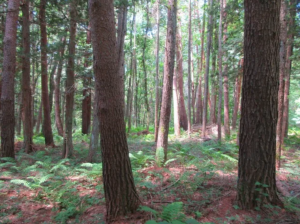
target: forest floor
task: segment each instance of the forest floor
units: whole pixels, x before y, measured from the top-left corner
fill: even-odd
[[[277,173],[277,184],[280,197],[285,204],[285,208],[269,205],[255,211],[245,211],[240,209],[236,203],[236,194],[238,149],[236,145],[234,136],[221,144],[215,141],[214,128],[210,129],[210,137],[204,140],[200,138],[196,126],[190,138],[183,132],[181,138],[169,137],[168,160],[163,167],[154,166],[155,162],[155,146],[152,134],[145,135],[131,134],[128,138],[131,159],[136,186],[143,203],[138,212],[115,222],[116,223],[209,223],[243,223],[300,224],[300,131],[291,130],[282,157],[282,167]],[[16,142],[15,146],[17,153],[16,161],[6,158],[2,159],[0,166],[0,223],[46,223],[104,223],[105,205],[101,173],[101,163],[87,163],[89,137],[75,132],[74,137],[75,142],[74,146],[75,156],[71,159],[61,159],[61,147],[51,148],[42,147],[43,137],[35,136],[35,152],[29,155],[22,152],[21,147],[21,142]],[[56,137],[56,142],[61,141],[60,137]],[[99,152],[96,158],[100,161]]]

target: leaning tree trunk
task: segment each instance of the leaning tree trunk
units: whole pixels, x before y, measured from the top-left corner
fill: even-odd
[[[45,12],[46,4],[46,0],[41,0],[40,3],[40,8],[39,17],[40,21],[41,39],[41,74],[42,95],[43,109],[44,115],[43,124],[45,140],[45,144],[48,146],[53,146],[54,144],[52,130],[51,124],[50,109],[48,90],[48,81],[47,66],[48,68],[47,59],[47,36]]]
[[[5,34],[3,44],[3,63],[2,82],[1,105],[2,110],[1,125],[1,144],[0,157],[15,157],[14,148],[14,130],[15,126],[14,107],[14,81],[16,66],[16,48],[17,26],[18,17],[20,2],[20,0],[9,0],[8,2],[5,29]]]
[[[156,157],[157,161],[161,162],[160,153],[162,147],[164,151],[164,161],[168,160],[167,159],[168,136],[169,130],[169,125],[171,109],[172,88],[174,69],[175,50],[176,40],[176,18],[177,4],[177,0],[169,0],[168,7],[168,11],[167,32],[165,53],[164,74],[164,79],[161,110],[159,127],[157,144],[156,149]]]
[[[76,8],[76,0],[75,1],[75,2],[71,2],[70,5],[70,28],[69,49],[68,64],[66,74],[67,72],[66,87],[66,100],[65,123],[65,133],[64,137],[63,158],[67,158],[72,156],[73,154],[72,130],[73,118],[74,96],[75,89],[74,84],[74,62],[76,42],[75,43],[76,33],[76,25],[77,27],[76,19],[77,13]]]
[[[279,20],[280,6],[280,1],[245,0],[245,17],[244,40],[244,62],[243,83],[240,131],[239,166],[238,171],[237,198],[240,208],[245,209],[249,209],[262,208],[263,205],[269,203],[273,205],[283,205],[277,194],[275,158],[276,154],[276,135],[278,92],[279,70],[279,51],[280,47],[279,42],[280,24]]]
[[[135,186],[129,157],[124,118],[124,94],[122,88],[122,80],[119,76],[118,60],[116,38],[116,34],[114,14],[114,8],[113,1],[99,0],[89,0],[89,10],[94,60],[94,68],[95,80],[99,94],[99,113],[102,157],[103,163],[103,180],[106,204],[106,218],[107,222],[111,222],[117,217],[126,215],[137,210],[140,202]]]
[[[33,145],[32,138],[33,133],[32,126],[31,101],[32,101],[30,83],[30,36],[29,13],[29,0],[26,0],[22,5],[22,10],[23,18],[22,16],[23,21],[22,26],[23,46],[22,65],[22,111],[23,129],[24,143],[23,147],[24,147],[26,153],[32,152],[32,143]]]

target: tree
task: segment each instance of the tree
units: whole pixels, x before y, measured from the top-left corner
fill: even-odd
[[[162,147],[164,151],[164,161],[166,161],[167,157],[168,138],[169,128],[170,115],[171,111],[172,85],[173,81],[175,53],[176,35],[176,18],[177,4],[177,0],[168,0],[167,30],[166,45],[165,52],[164,75],[162,99],[159,127],[157,144],[156,147],[156,155],[157,161],[160,161],[160,151]]]
[[[69,52],[67,69],[66,74],[67,72],[66,87],[66,101],[65,124],[65,130],[64,141],[63,154],[63,158],[67,158],[72,156],[73,152],[72,132],[73,120],[74,95],[75,88],[74,85],[74,62],[76,42],[75,43],[76,33],[76,28],[77,24],[76,19],[77,12],[76,8],[77,4],[76,0],[72,2],[70,2],[70,29],[69,48]]]
[[[14,107],[14,81],[16,65],[16,48],[17,26],[18,17],[20,2],[20,0],[8,0],[7,13],[5,27],[5,31],[3,53],[3,69],[2,78],[1,107],[2,111],[1,124],[1,146],[0,157],[15,157],[14,148],[14,130],[15,126]]]
[[[39,18],[40,22],[41,38],[41,74],[42,95],[43,111],[44,115],[43,124],[45,140],[45,144],[48,146],[53,146],[54,144],[52,130],[51,124],[50,109],[48,90],[48,75],[47,50],[47,43],[48,45],[47,37],[46,20],[45,16],[46,10],[46,5],[47,1],[45,0],[41,0],[40,3],[40,7]]]
[[[243,209],[249,209],[260,208],[266,203],[270,203],[274,205],[282,205],[277,193],[275,173],[276,174],[275,164],[276,146],[276,135],[278,92],[279,70],[279,41],[280,25],[279,21],[280,1],[245,0],[244,60],[243,85],[240,130],[239,164],[238,171],[237,198],[239,206]]]
[[[191,25],[192,27],[192,23],[191,16],[192,18],[191,11],[191,0],[189,0],[189,4],[188,11],[189,15],[188,30],[188,134],[190,137],[191,131],[191,116],[192,118],[191,111],[191,48],[192,42],[192,31]]]
[[[22,26],[23,45],[22,66],[22,116],[23,124],[24,146],[25,152],[29,153],[32,152],[32,143],[33,145],[32,138],[33,133],[32,122],[32,110],[31,106],[32,98],[31,94],[30,66],[30,36],[29,13],[29,0],[25,0],[22,6],[23,21]]]
[[[94,60],[94,68],[95,80],[99,94],[99,103],[98,107],[99,111],[98,115],[100,122],[101,145],[103,165],[103,179],[107,213],[106,219],[109,222],[118,217],[136,211],[140,202],[135,186],[130,161],[125,129],[124,112],[123,106],[124,104],[124,94],[122,90],[122,79],[119,75],[118,63],[116,34],[113,1],[101,0],[89,0],[89,11]]]

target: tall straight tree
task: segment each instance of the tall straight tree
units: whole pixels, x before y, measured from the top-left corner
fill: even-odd
[[[109,222],[120,216],[136,211],[140,203],[140,201],[135,186],[129,156],[128,146],[126,136],[124,116],[124,94],[122,90],[122,79],[119,75],[118,61],[115,23],[114,8],[113,1],[103,0],[89,0],[89,12],[91,28],[92,43],[93,47],[94,69],[96,88],[99,92],[99,113],[102,157],[103,163],[103,178],[106,206],[106,219]]]
[[[209,73],[210,55],[212,38],[213,12],[213,0],[209,0],[209,9],[210,7],[209,14],[208,29],[207,38],[207,42],[206,61],[205,79],[204,96],[203,114],[202,125],[202,137],[204,138],[206,137],[206,133],[207,113],[207,108],[209,95],[208,97],[209,78]]]
[[[279,51],[280,47],[279,42],[280,24],[279,20],[280,6],[280,1],[266,0],[267,1],[255,0],[245,0],[244,56],[243,86],[240,131],[240,139],[237,196],[239,206],[243,209],[248,209],[261,208],[264,204],[269,203],[275,205],[283,205],[277,194],[275,158],[276,154],[276,135],[278,92],[279,70]]]
[[[157,144],[156,149],[156,157],[159,162],[160,152],[160,148],[163,148],[164,152],[164,162],[167,158],[169,125],[171,109],[172,87],[174,70],[175,56],[176,34],[176,28],[177,0],[168,0],[167,28],[167,32],[165,53],[164,74],[162,101],[159,127]]]
[[[190,137],[191,129],[191,116],[192,118],[191,111],[191,51],[192,33],[191,29],[192,24],[192,21],[191,16],[192,18],[191,9],[191,0],[189,0],[189,5],[188,9],[189,13],[188,33],[188,134]]]
[[[15,157],[14,148],[14,130],[15,126],[14,107],[14,81],[16,65],[16,48],[17,26],[18,17],[20,2],[20,0],[8,0],[7,13],[5,27],[5,33],[3,45],[3,69],[2,78],[1,107],[2,111],[1,124],[1,142],[0,157]]]
[[[42,94],[43,112],[44,114],[43,125],[45,140],[45,144],[48,146],[53,146],[54,144],[52,130],[51,124],[50,109],[48,90],[48,71],[47,54],[47,35],[46,20],[45,16],[46,10],[46,5],[47,1],[45,0],[40,0],[40,7],[39,18],[40,22],[41,38],[41,76]]]
[[[70,29],[69,48],[69,52],[67,69],[66,74],[67,72],[66,87],[66,100],[65,123],[65,130],[64,141],[63,154],[63,158],[67,158],[72,156],[73,152],[72,131],[73,118],[74,98],[74,93],[75,89],[74,84],[74,62],[76,42],[75,43],[76,33],[76,28],[77,24],[76,19],[77,12],[76,8],[77,4],[77,0],[73,0],[75,1],[70,2]]]
[[[23,13],[22,20],[23,18],[22,25],[23,48],[22,63],[22,114],[23,126],[24,146],[25,152],[29,153],[32,152],[32,137],[33,133],[32,122],[32,110],[31,106],[32,98],[31,94],[30,66],[30,35],[29,12],[29,0],[25,0],[22,5],[22,15]]]

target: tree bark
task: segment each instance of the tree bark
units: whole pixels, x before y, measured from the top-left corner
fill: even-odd
[[[178,87],[177,76],[176,71],[173,78],[173,97],[174,115],[174,128],[175,136],[179,137],[180,135],[180,129],[179,108],[178,91]]]
[[[29,12],[29,0],[25,0],[22,6],[22,13],[23,15],[22,28],[23,46],[22,65],[22,111],[23,129],[24,143],[23,147],[26,153],[29,153],[33,151],[32,146],[33,142],[32,141],[33,130],[32,125],[32,116],[31,105],[32,99],[31,93],[30,66],[30,35]]]
[[[119,216],[123,216],[131,212],[135,212],[140,203],[138,195],[134,185],[134,181],[130,161],[125,129],[124,114],[124,94],[121,89],[122,81],[119,77],[119,69],[116,65],[118,62],[115,24],[114,13],[114,6],[112,1],[100,0],[89,0],[89,10],[91,29],[94,59],[94,71],[96,84],[99,91],[99,113],[101,141],[101,146],[103,162],[103,179],[107,213],[106,219],[109,223]]]
[[[41,0],[40,3],[40,7],[39,18],[40,22],[41,38],[41,74],[42,80],[41,78],[42,92],[43,111],[44,115],[43,124],[45,140],[45,145],[48,146],[54,146],[54,144],[52,130],[51,124],[50,109],[48,90],[48,83],[47,66],[48,68],[47,61],[47,38],[46,23],[45,14],[46,4],[47,0]]]
[[[56,72],[58,63],[55,59],[52,60],[55,60],[50,74],[50,78],[49,83],[50,81],[49,88],[49,100],[50,112],[50,116],[52,111],[53,105],[53,100],[55,85],[54,76],[56,76]]]
[[[241,85],[243,70],[243,63],[244,58],[240,59],[238,67],[238,74],[235,81],[235,85],[234,102],[234,106],[232,118],[232,129],[234,130],[236,129],[237,121],[238,112],[239,108],[240,98],[241,89]]]
[[[55,121],[59,136],[63,136],[63,124],[61,118],[61,113],[60,100],[61,94],[60,89],[61,83],[61,77],[64,61],[64,54],[66,42],[66,38],[64,37],[63,36],[61,43],[62,41],[62,45],[60,51],[60,59],[59,61],[57,73],[55,79],[54,99],[55,111]]]
[[[191,0],[189,0],[189,4],[188,11],[189,15],[188,30],[188,135],[190,138],[191,128],[191,116],[192,118],[191,111],[191,105],[192,107],[191,100],[191,48],[192,36],[191,27],[192,23],[191,18]]]
[[[278,112],[277,110],[278,96],[279,66],[279,42],[280,24],[279,20],[280,6],[280,1],[245,0],[244,56],[243,86],[240,131],[239,166],[238,173],[237,198],[240,208],[247,209],[261,208],[264,204],[269,203],[273,205],[283,205],[277,194],[276,181],[276,169],[275,165],[276,157],[276,128]]]
[[[177,76],[178,90],[179,107],[180,123],[180,128],[181,126],[184,130],[188,130],[188,119],[185,106],[183,88],[183,61],[182,54],[181,29],[181,25],[180,18],[178,18],[178,25],[176,37],[176,60],[177,64],[176,69]]]
[[[66,82],[66,100],[65,123],[65,127],[64,142],[63,153],[62,157],[67,158],[72,157],[73,153],[72,131],[73,123],[73,119],[74,97],[75,88],[74,83],[74,62],[76,42],[75,43],[76,33],[76,28],[77,24],[76,20],[77,12],[76,8],[77,4],[77,0],[70,2],[70,35],[68,49],[69,47],[69,52],[67,69],[66,73],[67,77]]]
[[[14,130],[15,126],[14,107],[14,81],[16,66],[16,48],[17,26],[18,17],[20,2],[20,0],[9,0],[8,2],[6,20],[5,27],[5,31],[3,45],[3,65],[2,82],[1,105],[2,110],[1,125],[1,146],[0,157],[15,157],[14,148]]]
[[[202,138],[205,138],[206,136],[206,132],[207,114],[208,96],[208,92],[209,76],[210,52],[211,48],[212,32],[212,27],[213,17],[212,13],[213,5],[213,0],[210,0],[209,3],[210,9],[208,26],[207,41],[206,61],[205,79],[204,96],[203,114],[202,125]]]
[[[158,162],[160,159],[160,148],[163,148],[164,152],[164,161],[168,160],[167,159],[168,137],[170,116],[171,110],[172,86],[173,82],[174,66],[175,53],[176,37],[176,22],[177,0],[169,0],[168,3],[167,26],[166,46],[165,51],[164,76],[162,99],[159,128],[158,135],[156,150],[156,157]]]

